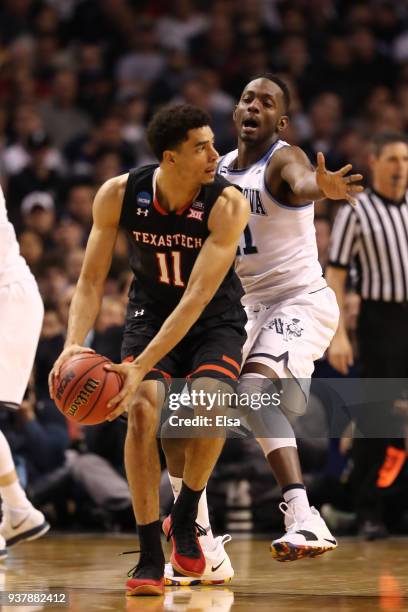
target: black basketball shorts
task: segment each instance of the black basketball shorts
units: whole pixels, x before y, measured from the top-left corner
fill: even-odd
[[[236,382],[241,369],[242,361],[242,351],[246,338],[245,325],[247,321],[244,309],[240,306],[233,306],[227,311],[219,315],[213,316],[197,322],[175,348],[162,358],[146,376],[144,380],[164,380],[169,385],[173,379],[191,379],[205,376],[230,382],[233,387]],[[140,306],[128,305],[127,316],[122,347],[122,361],[129,361],[140,355],[159,330],[163,321],[152,313],[146,305]]]

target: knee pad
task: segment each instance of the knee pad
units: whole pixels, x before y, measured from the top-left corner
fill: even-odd
[[[278,378],[273,380],[267,379],[270,383],[275,385],[277,391],[281,393],[281,401],[280,406],[289,419],[304,415],[306,410],[310,387],[310,379],[303,379],[299,380],[295,378],[289,369],[286,361],[273,362],[268,355],[265,356],[249,357],[245,364],[260,363],[271,369],[275,373]],[[257,373],[250,373],[241,375],[241,379],[246,376],[262,376]]]
[[[238,407],[241,417],[257,439],[269,438],[278,439],[294,439],[294,434],[293,429],[287,417],[281,407],[282,389],[279,390],[279,380],[276,384],[271,380],[261,376],[252,374],[245,374],[241,377],[238,387]],[[286,446],[286,443],[280,446]]]
[[[272,380],[259,374],[248,373],[241,376],[237,391],[238,395],[253,396],[253,405],[257,405],[255,401],[262,397],[262,394],[268,394],[271,398],[270,402],[274,407],[279,406],[280,410],[291,420],[306,413],[307,401],[305,395],[297,380],[292,377],[278,380]],[[243,403],[240,402],[242,412]]]

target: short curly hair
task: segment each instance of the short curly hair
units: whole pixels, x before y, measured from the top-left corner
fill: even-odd
[[[154,115],[149,124],[147,130],[147,136],[148,142],[155,156],[161,161],[165,150],[172,150],[188,139],[188,131],[194,129],[209,125],[210,123],[210,117],[207,112],[200,108],[192,105],[182,104],[178,105],[165,107],[160,110]]]

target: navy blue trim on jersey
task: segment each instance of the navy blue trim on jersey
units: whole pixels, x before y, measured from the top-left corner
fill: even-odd
[[[316,290],[312,291],[308,293],[309,295],[314,294],[318,292],[322,291],[328,288],[328,285],[326,285],[326,286]]]
[[[249,166],[245,168],[241,169],[231,169],[227,167],[229,173],[238,175],[246,172],[251,168],[255,166],[263,163],[266,162],[275,149],[277,145],[280,141],[280,139],[278,139],[278,140],[274,142],[264,155],[260,159]]]
[[[280,355],[276,356],[266,353],[255,353],[249,354],[242,369],[241,376],[245,374],[245,364],[260,363],[263,365],[267,365],[261,362],[251,361],[255,357],[263,357],[271,360],[277,363],[283,361],[286,368],[292,375],[293,379],[297,384],[304,396],[307,402],[308,398],[301,384],[298,379],[291,370],[289,363],[289,350]]]

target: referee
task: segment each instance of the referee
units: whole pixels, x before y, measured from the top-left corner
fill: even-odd
[[[357,332],[358,336],[360,375],[366,378],[408,378],[408,142],[401,133],[384,133],[373,138],[369,162],[372,175],[372,186],[358,196],[358,205],[354,208],[347,204],[340,209],[333,227],[326,279],[336,294],[340,309],[340,320],[338,329],[329,348],[328,357],[330,365],[346,376],[349,368],[353,363],[353,352],[344,324],[344,301],[346,280],[350,266],[355,266],[359,276],[358,291],[361,297],[361,307]],[[376,539],[387,534],[383,519],[382,496],[378,486],[380,469],[384,462],[390,440],[371,438],[354,438],[353,443],[354,468],[349,480],[358,521],[359,533],[367,539]],[[402,463],[405,457],[403,440],[393,440],[392,446],[396,452],[402,454]]]

